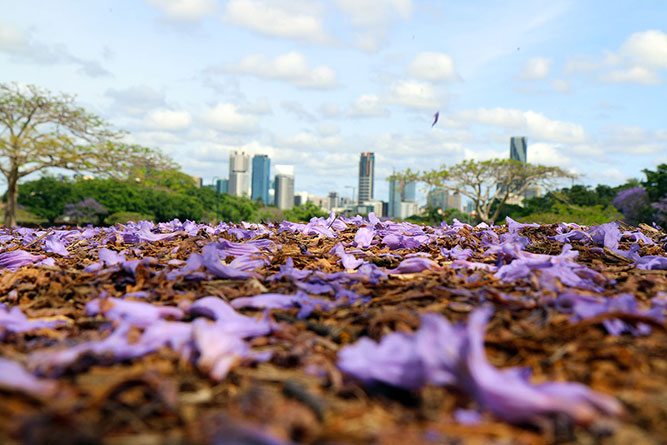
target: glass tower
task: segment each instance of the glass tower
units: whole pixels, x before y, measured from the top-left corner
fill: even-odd
[[[520,136],[516,136],[510,138],[510,159],[516,160],[522,163],[527,163],[527,152],[526,137]]]
[[[269,205],[270,166],[270,158],[266,155],[255,155],[252,160],[252,192],[251,197],[253,201],[261,200],[264,205]]]
[[[368,152],[363,152],[360,157],[359,170],[358,197],[358,205],[373,200],[374,178],[374,153]]]

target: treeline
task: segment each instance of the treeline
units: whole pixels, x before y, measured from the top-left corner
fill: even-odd
[[[647,169],[642,170],[645,176],[644,180],[632,179],[619,186],[613,187],[601,184],[594,187],[579,184],[548,192],[544,196],[524,200],[522,206],[505,203],[496,221],[502,224],[507,216],[522,222],[534,222],[542,224],[550,224],[564,222],[573,222],[584,225],[602,224],[614,220],[620,220],[635,226],[641,223],[651,224],[655,223],[667,229],[667,164],[660,164],[655,171]],[[438,224],[445,219],[449,224],[455,218],[461,221],[476,223],[481,222],[455,209],[440,210],[433,208],[428,208],[420,215],[411,216],[408,220],[419,223]],[[490,213],[496,211],[493,206]]]
[[[656,223],[667,228],[667,164],[660,164],[655,171],[647,169],[642,170],[645,176],[644,180],[632,179],[617,187],[598,185],[594,187],[576,185],[547,193],[542,197],[524,200],[524,206],[507,205],[502,214],[524,222],[536,222],[546,224],[567,221],[586,225],[603,223],[618,219],[632,225]]]
[[[18,204],[31,213],[51,224],[62,223],[108,225],[131,220],[147,219],[157,222],[169,221],[174,219],[210,222],[218,220],[235,222],[248,221],[260,221],[267,222],[284,220],[303,221],[313,216],[324,216],[323,212],[311,203],[284,212],[274,207],[260,205],[249,199],[225,194],[219,194],[211,187],[197,187],[191,177],[179,171],[140,173],[132,180],[104,179],[75,179],[46,176],[36,180],[22,183],[19,191]]]

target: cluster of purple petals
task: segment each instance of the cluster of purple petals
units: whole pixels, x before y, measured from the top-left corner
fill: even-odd
[[[380,382],[408,390],[415,390],[429,384],[454,387],[464,392],[475,400],[480,409],[489,411],[499,418],[512,423],[534,423],[549,415],[566,415],[578,424],[590,424],[601,414],[616,416],[622,412],[621,405],[612,397],[596,392],[579,383],[564,382],[530,383],[530,370],[522,368],[497,369],[486,360],[483,341],[486,324],[491,312],[487,307],[473,311],[465,325],[453,325],[441,315],[433,314],[422,315],[420,328],[413,334],[393,333],[386,336],[378,343],[366,338],[340,350],[338,365],[341,370],[365,383]]]
[[[51,380],[38,378],[28,371],[20,364],[12,360],[0,357],[0,388],[5,389],[20,391],[34,396],[43,398],[50,397],[56,392],[58,386],[57,382]]]
[[[572,228],[571,225],[560,224],[559,229],[562,233],[564,229],[572,229],[553,237],[554,240],[565,243],[573,241],[579,241],[585,244],[595,244],[609,249],[615,253],[634,261],[635,265],[638,269],[652,270],[667,270],[667,257],[650,255],[645,256],[641,256],[637,253],[641,247],[639,243],[647,245],[656,244],[650,238],[638,231],[633,232],[627,231],[621,232],[616,222],[612,222],[597,226],[593,226],[586,230],[581,227]],[[628,251],[619,249],[619,243],[624,236],[629,241],[635,242]]]
[[[15,333],[29,332],[46,328],[54,328],[68,324],[64,321],[58,320],[27,319],[29,318],[22,312],[18,306],[15,306],[8,311],[5,304],[0,304],[0,340],[2,340],[6,332]]]
[[[224,378],[233,365],[243,360],[261,361],[270,359],[270,354],[253,352],[243,339],[271,334],[277,327],[265,319],[260,320],[239,314],[229,304],[217,297],[203,297],[184,309],[164,306],[156,306],[146,302],[103,297],[88,302],[86,309],[90,316],[101,315],[115,322],[115,326],[108,336],[102,340],[85,342],[69,348],[56,350],[50,349],[33,352],[29,357],[29,364],[38,374],[52,376],[59,375],[84,355],[92,356],[103,362],[111,363],[136,358],[155,352],[161,348],[168,347],[178,352],[186,360],[192,361],[202,372],[206,373],[214,380],[218,381]],[[185,312],[192,316],[202,316],[191,322],[177,321],[185,316]],[[130,334],[133,329],[141,331],[139,338],[133,340]]]
[[[659,323],[664,322],[664,308],[656,301],[651,309],[643,311],[639,309],[637,301],[633,295],[626,293],[618,295],[612,299],[595,295],[585,295],[572,292],[566,292],[559,295],[555,302],[555,306],[560,312],[573,314],[572,321],[576,322],[605,314],[625,314],[645,317]],[[648,335],[651,331],[649,325],[640,322],[635,326],[617,318],[607,318],[601,323],[611,335],[620,335],[627,332],[633,335]]]

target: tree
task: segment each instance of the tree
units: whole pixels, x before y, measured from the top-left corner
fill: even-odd
[[[105,216],[109,213],[107,209],[99,203],[93,198],[87,198],[77,203],[70,203],[65,206],[65,215],[73,220],[78,224],[87,223],[95,223],[99,224],[103,221]]]
[[[18,203],[34,214],[47,220],[49,224],[54,224],[57,218],[64,214],[66,204],[73,203],[73,183],[65,178],[59,179],[52,176],[45,176],[39,179],[22,184],[18,196]]]
[[[164,168],[172,163],[158,151],[122,142],[123,132],[112,130],[107,123],[97,116],[76,105],[73,97],[65,94],[55,95],[34,85],[0,84],[0,171],[7,181],[7,201],[4,224],[8,226],[15,225],[19,179],[34,172],[51,167],[57,167],[120,178],[124,177],[137,166],[146,166]]]
[[[409,170],[390,176],[388,180],[420,181],[432,186],[441,187],[468,197],[473,201],[478,218],[487,223],[493,223],[498,217],[508,199],[512,196],[519,196],[530,187],[540,185],[547,187],[554,185],[555,180],[562,178],[574,178],[574,175],[557,167],[550,167],[519,162],[511,159],[493,159],[484,161],[467,160],[452,166],[444,166],[439,170],[435,170],[423,172],[413,172]]]
[[[299,206],[296,206],[291,209],[284,211],[284,215],[286,220],[294,222],[305,222],[310,221],[311,218],[316,217],[326,217],[328,213],[326,213],[312,202],[307,202]]]

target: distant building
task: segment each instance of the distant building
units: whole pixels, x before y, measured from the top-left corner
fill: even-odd
[[[270,158],[266,155],[255,155],[252,160],[252,186],[251,197],[253,201],[262,201],[262,203],[266,205],[270,203],[269,198],[270,174]]]
[[[308,192],[303,191],[301,192],[296,192],[294,196],[294,205],[296,206],[300,206],[305,204],[310,201],[309,200],[309,196]]]
[[[443,188],[437,188],[430,191],[427,196],[427,207],[438,208],[443,210],[452,209],[461,210],[461,195],[458,193],[451,193],[447,190]]]
[[[215,190],[216,188],[217,193],[222,193],[227,194],[229,191],[229,179],[219,179],[216,181],[216,185]]]
[[[407,206],[402,206],[402,203],[416,203],[416,182],[412,181],[407,183],[395,180],[389,182],[389,198],[387,206],[387,216],[395,218],[404,218],[413,214],[407,215],[403,214],[414,207]]]
[[[327,210],[331,210],[340,207],[340,198],[337,192],[333,191],[328,194],[328,203]]]
[[[192,176],[192,177],[195,182],[196,187],[201,187],[202,185],[202,177],[197,175]],[[76,178],[76,175],[73,176]]]
[[[360,154],[359,171],[358,196],[357,202],[362,205],[364,202],[373,200],[374,184],[374,153],[368,152],[364,152]]]
[[[276,173],[275,178],[275,205],[282,210],[286,210],[291,209],[294,205],[294,167],[290,165],[276,165],[275,168]]]
[[[527,163],[527,152],[526,137],[520,136],[514,136],[510,138],[510,159],[516,160],[522,163]]]
[[[229,181],[228,192],[230,195],[250,197],[250,157],[245,151],[234,151],[230,153],[229,168]]]

